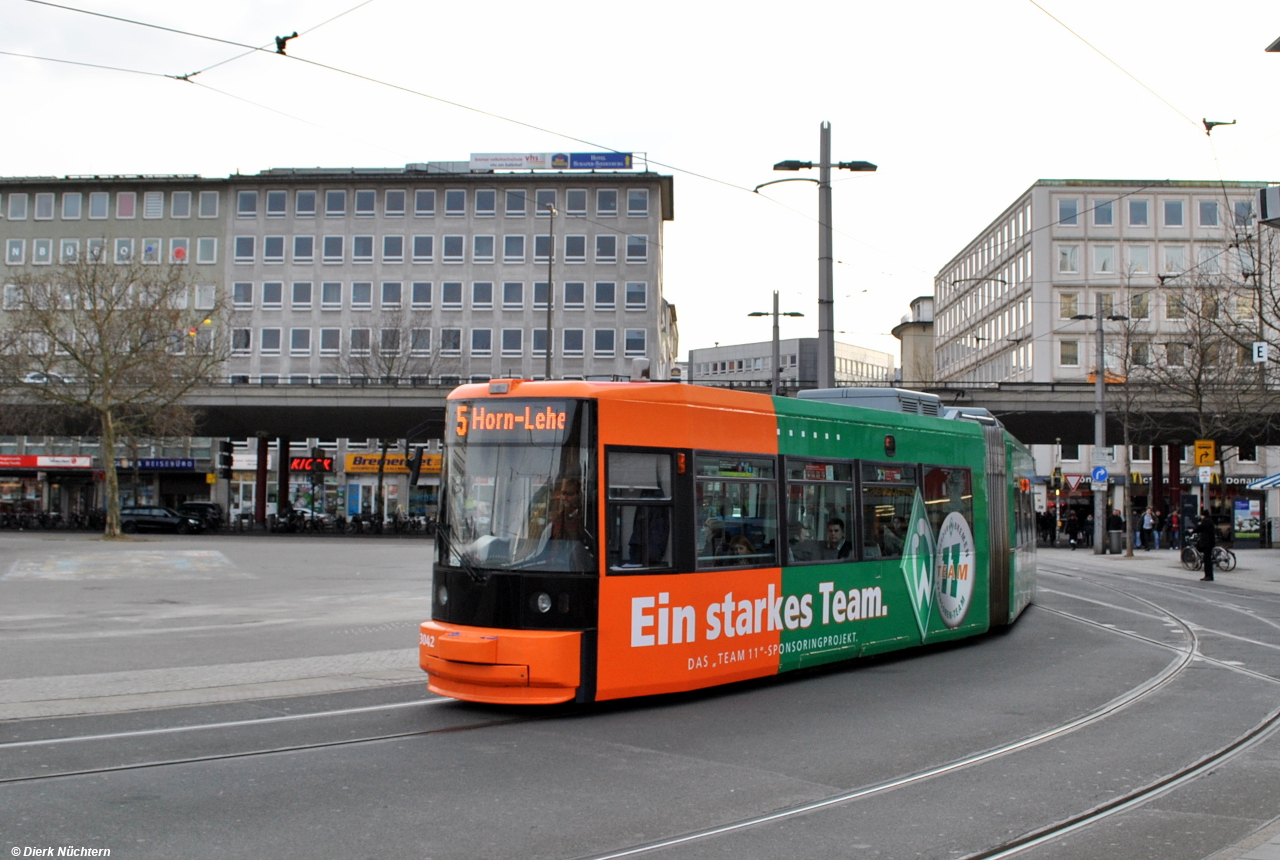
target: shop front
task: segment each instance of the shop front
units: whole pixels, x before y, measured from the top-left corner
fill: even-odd
[[[0,455],[0,514],[8,516],[54,514],[65,517],[75,514],[84,514],[96,508],[95,475],[92,455]]]
[[[217,501],[211,498],[214,484],[208,472],[197,470],[197,461],[193,458],[140,458],[135,460],[123,458],[116,461],[119,496],[121,505],[161,506],[174,508],[188,501]]]

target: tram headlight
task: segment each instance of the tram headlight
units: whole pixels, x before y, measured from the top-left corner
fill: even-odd
[[[545,614],[551,610],[553,603],[551,596],[544,592],[540,592],[533,596],[532,605],[539,612]]]
[[[442,607],[447,605],[449,598],[447,587],[442,585],[437,588],[437,601]]]

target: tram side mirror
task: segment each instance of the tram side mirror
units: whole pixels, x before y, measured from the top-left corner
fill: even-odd
[[[632,360],[630,378],[632,382],[647,381],[650,379],[650,360],[643,358],[637,358]]]

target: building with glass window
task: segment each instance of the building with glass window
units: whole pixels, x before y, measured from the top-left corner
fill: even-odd
[[[695,384],[769,388],[773,377],[772,365],[773,341],[716,346],[690,350],[686,378]],[[867,385],[888,385],[894,380],[894,360],[892,355],[846,343],[835,342],[836,384],[842,386]],[[816,388],[817,384],[818,338],[790,338],[779,340],[780,368],[780,389]]]
[[[331,383],[341,379],[481,381],[498,376],[541,378],[546,374],[547,337],[550,332],[553,378],[608,378],[627,375],[633,358],[649,358],[654,378],[666,378],[675,364],[677,345],[674,308],[662,298],[662,224],[673,217],[671,177],[637,172],[474,172],[462,163],[409,164],[405,169],[278,169],[226,179],[228,252],[222,266],[236,312],[231,376],[248,383]]]
[[[652,378],[668,378],[676,365],[678,342],[675,308],[663,297],[663,227],[673,216],[672,177],[645,171],[475,171],[468,162],[432,162],[396,168],[280,168],[233,177],[133,176],[0,177],[0,277],[88,258],[111,265],[137,262],[188,267],[193,308],[228,307],[232,352],[224,378],[233,384],[331,386],[336,399],[352,384],[448,385],[500,376],[544,378],[550,343],[552,378],[603,379],[628,376],[633,359],[649,359]],[[0,437],[0,500],[39,510],[82,508],[94,470],[101,468],[94,440]],[[151,466],[139,475],[139,500],[172,502],[205,497],[194,477],[210,471],[209,439],[149,445],[135,457]],[[306,440],[339,451],[338,463],[369,449],[370,440]],[[18,301],[17,289],[6,279],[0,317]],[[366,488],[336,506],[367,509]],[[402,485],[396,491],[404,501],[419,491]],[[369,483],[363,473],[338,485]]]
[[[968,386],[1017,382],[1090,382],[1095,371],[1095,313],[1100,300],[1103,316],[1125,317],[1107,324],[1107,373],[1117,374],[1158,361],[1176,368],[1186,338],[1188,286],[1250,277],[1249,244],[1258,240],[1253,201],[1265,182],[1094,180],[1039,180],[1016,199],[937,272],[934,298],[935,384]],[[1124,481],[1134,471],[1143,481],[1130,489],[1141,505],[1169,498],[1151,487],[1175,480],[1189,490],[1196,479],[1189,454],[1179,446],[1133,446],[1127,467],[1111,448],[1101,458]],[[1094,456],[1091,445],[1034,446],[1038,472],[1046,477],[1060,467],[1064,476],[1064,497],[1084,508]],[[1233,453],[1227,467],[1229,486],[1238,487],[1277,470],[1277,451],[1246,446]]]

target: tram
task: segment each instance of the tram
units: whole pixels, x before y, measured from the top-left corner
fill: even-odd
[[[665,382],[526,381],[510,379],[461,386],[449,395],[431,620],[420,624],[420,664],[434,693],[469,701],[511,704],[582,702],[685,691],[973,635],[1012,624],[1035,596],[1034,469],[1029,451],[989,416],[939,409],[936,397],[892,389],[867,392],[861,406],[855,391],[802,392],[803,400]]]

